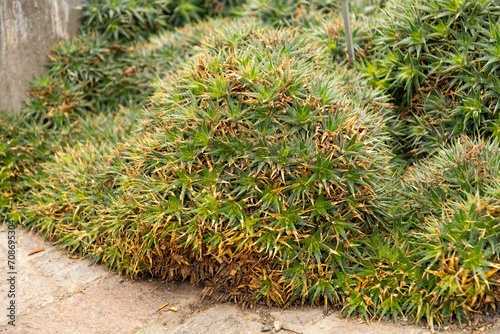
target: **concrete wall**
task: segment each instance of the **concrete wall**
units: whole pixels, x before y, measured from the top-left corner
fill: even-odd
[[[43,70],[50,50],[59,40],[70,37],[78,28],[78,17],[80,12],[78,7],[84,0],[0,0],[0,110],[10,110],[19,111],[23,104],[26,96],[29,81],[36,75],[40,74]]]

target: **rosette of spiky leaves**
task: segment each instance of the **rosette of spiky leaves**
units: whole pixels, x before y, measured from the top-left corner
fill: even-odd
[[[276,25],[286,25],[291,26],[294,19],[303,9],[302,5],[308,4],[306,1],[294,0],[275,0],[271,1],[259,0],[249,0],[245,6],[247,14],[256,16],[264,22]]]
[[[432,330],[457,320],[462,323],[471,321],[477,312],[492,311],[499,307],[500,234],[500,201],[489,193],[482,197],[476,194],[463,199],[455,199],[444,204],[438,215],[426,215],[422,220],[416,219],[411,220],[399,218],[393,221],[391,234],[376,231],[367,238],[358,241],[360,245],[359,266],[355,276],[347,277],[345,288],[349,296],[344,304],[345,314],[357,313],[365,316],[372,315],[380,318],[391,317],[396,322],[398,317],[403,316],[417,325],[423,317]]]
[[[55,88],[64,85],[80,96],[71,100],[72,104],[67,105],[58,103],[58,99],[51,95],[50,90],[44,90],[45,96],[33,94],[33,97],[43,101],[52,102],[58,111],[53,113],[70,116],[81,114],[85,112],[107,112],[119,105],[127,106],[140,103],[142,96],[147,96],[150,91],[149,80],[155,75],[150,71],[151,65],[136,50],[137,45],[128,47],[117,44],[112,45],[100,36],[95,34],[87,35],[82,34],[71,39],[60,42],[52,51],[47,73],[44,78],[46,82]]]
[[[205,281],[205,294],[217,299],[247,302],[262,298],[270,303],[285,305],[296,299],[335,303],[342,301],[347,272],[355,271],[353,260],[359,253],[357,240],[379,225],[388,205],[383,188],[390,156],[382,119],[378,113],[349,98],[338,76],[319,70],[316,45],[288,30],[258,29],[253,25],[239,25],[222,30],[205,41],[202,53],[190,62],[190,66],[163,80],[139,132],[116,150],[110,158],[70,159],[60,154],[55,163],[45,166],[49,175],[32,204],[30,225],[43,229],[70,251],[93,257],[134,276],[152,274],[171,279],[190,277],[193,282]],[[72,160],[85,165],[72,167]]]
[[[441,310],[435,304],[440,319],[446,319],[450,314],[454,314],[460,321],[463,315],[467,316],[475,311],[494,310],[500,305],[499,293],[500,249],[500,204],[499,199],[488,194],[481,196],[479,192],[464,199],[452,201],[443,208],[440,217],[426,217],[424,224],[414,236],[415,254],[419,258],[418,263],[425,272],[427,286],[425,290],[443,306]]]
[[[0,113],[1,161],[5,167],[2,171],[1,204],[3,213],[19,221],[22,214],[23,198],[34,184],[32,178],[42,178],[39,164],[50,159],[54,151],[76,143],[91,140],[97,142],[110,137],[108,133],[115,117],[127,119],[130,124],[135,124],[134,118],[141,114],[137,111],[153,91],[150,81],[168,71],[175,71],[188,58],[195,54],[194,47],[206,33],[215,26],[227,23],[226,18],[209,22],[189,25],[179,30],[166,32],[144,43],[128,41],[124,44],[118,43],[112,44],[100,35],[95,33],[87,35],[81,32],[69,40],[63,41],[53,48],[47,72],[34,79],[31,83],[31,92],[25,108],[18,114]],[[114,131],[127,130],[123,133],[115,133],[114,138],[119,138],[130,131],[129,127],[123,127],[117,124]]]
[[[497,141],[484,142],[478,139],[474,140],[464,137],[448,147],[440,149],[435,157],[423,161],[415,166],[410,167],[402,177],[403,183],[401,195],[405,198],[403,212],[411,220],[421,221],[427,216],[433,216],[439,218],[444,207],[450,203],[466,199],[477,194],[482,197],[487,195],[500,177],[500,149]]]
[[[349,295],[344,304],[344,310],[346,314],[356,313],[396,319],[401,315],[417,323],[424,317],[432,330],[455,320],[466,322],[471,320],[470,315],[480,311],[499,308],[500,235],[499,178],[500,169],[499,146],[497,141],[485,141],[462,138],[451,146],[437,151],[435,156],[412,166],[401,177],[400,184],[395,186],[400,199],[395,198],[393,218],[390,233],[382,233],[376,229],[369,237],[357,241],[360,245],[359,266],[355,276],[347,277],[346,281],[357,288],[348,289]]]
[[[169,1],[161,0],[88,0],[83,5],[83,11],[80,19],[82,23],[80,30],[85,33],[96,33],[107,41],[125,43],[132,40],[146,40],[151,35],[173,27],[180,26],[193,21],[197,21],[206,16],[228,13],[231,9],[242,4],[242,0],[173,0]]]
[[[93,32],[107,40],[114,42],[132,40],[138,38],[146,38],[149,34],[163,30],[169,27],[169,10],[168,2],[155,0],[88,0],[83,5],[83,10],[80,17],[81,25],[80,30],[86,33]],[[195,6],[194,13],[198,14]]]
[[[345,26],[341,12],[333,12],[325,16],[316,16],[316,20],[307,29],[308,33],[314,37],[315,41],[321,45],[324,53],[330,57],[332,63],[345,62],[348,60],[345,33]],[[377,28],[385,22],[378,16],[371,12],[366,13],[362,11],[359,13],[353,12],[351,16],[352,35],[353,39],[355,55],[357,61],[362,61],[371,55],[374,45],[373,41]]]
[[[174,30],[151,36],[146,43],[142,43],[136,48],[140,54],[140,58],[144,58],[146,63],[151,67],[147,69],[155,76],[154,80],[168,72],[173,72],[182,67],[186,60],[197,54],[202,39],[208,35],[213,31],[225,26],[230,26],[234,24],[238,21],[242,24],[243,20],[228,17],[226,18],[208,18],[201,22],[193,23],[187,25],[183,27],[179,27]],[[248,23],[252,22],[252,18],[248,18],[244,21]],[[145,101],[144,96],[140,96],[141,101]],[[154,91],[152,85],[149,89]]]
[[[441,145],[460,135],[474,135],[478,133],[498,135],[500,101],[499,89],[500,11],[500,2],[496,0],[476,0],[466,1],[444,0],[420,1],[391,1],[386,16],[387,23],[381,26],[376,43],[378,47],[374,57],[367,62],[366,71],[372,84],[379,87],[387,87],[400,108],[401,120],[404,124],[404,131],[397,131],[406,152],[411,151],[414,155],[426,154],[435,150]]]
[[[398,187],[400,200],[396,202],[397,209],[394,232],[386,245],[371,248],[386,249],[385,254],[392,254],[374,277],[370,285],[384,285],[379,278],[396,279],[400,282],[398,297],[393,306],[386,309],[412,316],[416,321],[425,316],[431,325],[436,322],[440,324],[448,322],[453,318],[463,321],[474,311],[483,310],[487,307],[497,308],[500,303],[498,296],[498,272],[500,268],[500,209],[499,205],[500,149],[497,141],[472,140],[466,137],[462,137],[450,146],[437,151],[435,156],[410,167],[402,177],[402,184]],[[367,262],[376,264],[375,257],[366,255]]]
[[[315,0],[311,1],[301,0],[273,0],[269,1],[259,0],[248,0],[243,7],[246,15],[258,17],[264,23],[277,26],[300,27],[310,28],[320,23],[323,18],[340,17],[341,13],[341,5],[339,1],[335,0]],[[350,3],[350,13],[356,16],[363,16],[368,17],[378,13],[383,1],[379,0],[365,0]],[[354,35],[356,36],[357,32],[355,28]]]
[[[115,111],[117,105],[128,106],[140,106],[153,91],[151,81],[166,72],[173,71],[182,65],[184,61],[196,53],[194,48],[208,31],[229,22],[229,19],[218,19],[196,24],[191,24],[183,28],[150,36],[150,40],[144,43],[111,44],[101,36],[93,34],[89,35],[82,34],[68,41],[63,41],[53,48],[47,73],[43,78],[34,83],[42,82],[57,89],[57,85],[71,88],[74,95],[70,103],[56,95],[51,94],[51,90],[34,86],[32,103],[43,102],[48,103],[49,114],[57,114],[76,115],[85,112],[102,113]]]

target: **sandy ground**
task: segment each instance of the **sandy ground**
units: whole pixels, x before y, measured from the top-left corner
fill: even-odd
[[[426,327],[401,322],[397,324],[378,322],[367,323],[356,319],[344,320],[335,311],[325,315],[322,308],[307,307],[283,310],[258,306],[253,310],[242,310],[234,304],[212,304],[201,301],[201,288],[192,286],[184,282],[167,284],[157,279],[132,280],[109,271],[102,265],[89,266],[89,261],[72,258],[55,246],[38,236],[19,228],[15,230],[16,247],[17,251],[14,268],[8,268],[8,227],[0,224],[0,269],[2,273],[0,288],[0,306],[3,311],[0,317],[0,333],[34,333],[38,334],[77,333],[131,333],[144,334],[163,333],[182,334],[205,333],[212,334],[221,333],[260,333],[268,328],[272,333],[275,321],[282,323],[280,333],[327,334],[344,333],[363,334],[367,333],[394,334],[404,334],[431,333]],[[441,329],[440,332],[457,333],[500,333],[500,322],[497,315],[488,322],[472,328],[466,327],[461,329],[456,326]],[[15,282],[15,326],[9,325],[8,308],[13,298],[9,297],[11,286],[9,280],[13,275]],[[169,310],[170,305],[175,305],[177,311]],[[31,251],[45,249],[29,256]],[[169,305],[158,311],[167,301]]]

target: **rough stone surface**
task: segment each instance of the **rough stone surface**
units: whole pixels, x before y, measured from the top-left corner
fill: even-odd
[[[163,296],[167,286],[158,282],[154,284],[144,284],[128,281],[118,285],[116,275],[111,275],[89,287],[85,290],[41,310],[32,316],[29,315],[20,321],[15,330],[25,333],[107,333],[111,334],[118,333],[132,333],[159,316],[154,312],[163,302]]]
[[[220,305],[217,307],[213,307],[202,313],[190,319],[182,325],[172,331],[168,331],[173,334],[202,334],[206,333],[221,334],[233,333],[236,334],[246,334],[259,333],[262,326],[258,321],[258,317],[256,316],[252,319],[248,317],[239,309],[231,305]],[[138,333],[143,333],[142,331]]]
[[[71,36],[77,29],[79,24],[78,17],[80,12],[77,8],[84,0],[0,0],[0,110],[10,110],[19,111],[25,99],[29,81],[33,78],[33,75],[39,75],[43,69],[43,65],[47,63],[47,55],[52,47],[60,40]]]
[[[355,319],[343,320],[336,311],[325,315],[322,308],[299,307],[282,310],[258,306],[253,310],[244,310],[232,304],[211,304],[201,300],[201,288],[182,283],[167,284],[157,279],[132,280],[109,271],[101,265],[89,266],[89,261],[71,258],[57,247],[37,236],[18,227],[16,231],[17,241],[16,268],[18,281],[16,288],[18,309],[15,328],[7,324],[6,312],[0,312],[0,333],[52,334],[123,333],[150,334],[162,333],[179,334],[243,334],[260,333],[265,326],[272,330],[276,321],[282,325],[280,333],[325,334],[349,333],[354,334],[418,334],[431,333],[428,329],[408,325],[379,322],[366,323]],[[2,273],[0,288],[0,309],[6,310],[8,301],[7,294],[8,287],[5,283],[7,275],[7,227],[0,224],[0,269]],[[492,326],[479,328],[480,332],[489,334],[500,333],[499,321],[495,320]],[[444,332],[451,333],[475,333],[469,329],[464,331],[454,327]],[[33,249],[44,247],[44,251],[28,256]],[[177,312],[169,311],[171,305],[176,306]],[[158,311],[167,301],[168,306]]]
[[[78,291],[84,290],[87,285],[109,274],[100,266],[88,267],[88,261],[81,261],[70,258],[48,242],[27,232],[19,227],[16,231],[16,247],[17,251],[16,260],[17,283],[16,290],[17,315],[21,316],[66,297]],[[0,267],[3,273],[7,273],[6,253],[7,249],[6,227],[2,225],[0,236]],[[3,283],[0,287],[0,305],[3,310],[7,305],[7,286]],[[40,247],[45,247],[44,251],[29,256],[30,251]],[[0,320],[0,325],[5,325],[6,320],[3,316]]]

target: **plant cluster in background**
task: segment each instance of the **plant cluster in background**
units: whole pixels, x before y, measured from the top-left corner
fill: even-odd
[[[34,80],[26,108],[20,114],[0,113],[0,213],[56,240],[70,252],[94,259],[134,277],[153,275],[167,279],[189,279],[194,283],[205,283],[204,295],[215,300],[231,300],[250,306],[257,302],[286,306],[299,301],[338,307],[347,315],[360,315],[366,318],[408,318],[417,324],[424,317],[432,328],[455,320],[468,322],[477,311],[491,311],[500,306],[500,236],[499,53],[500,47],[499,0],[369,0],[351,1],[356,61],[352,68],[347,65],[342,17],[339,1],[317,0],[228,1],[206,0],[91,0],[85,5],[79,34],[53,48],[47,72]]]
[[[401,144],[402,151],[410,157],[425,155],[434,151],[451,140],[464,135],[475,136],[479,135],[499,138],[500,130],[500,69],[500,9],[498,1],[492,0],[465,1],[447,0],[418,1],[414,0],[389,1],[385,20],[375,41],[376,49],[375,55],[366,61],[366,74],[371,84],[388,90],[394,100],[400,115],[399,121],[394,124],[394,132]]]
[[[78,33],[69,40],[63,41],[53,48],[46,72],[31,82],[31,92],[25,108],[18,114],[0,112],[0,159],[3,167],[0,171],[0,213],[11,219],[20,220],[18,207],[25,199],[26,193],[34,184],[34,180],[45,177],[39,163],[50,160],[55,151],[79,142],[93,141],[118,142],[131,131],[142,107],[153,90],[150,82],[168,71],[174,71],[188,58],[194,54],[193,48],[206,31],[212,29],[211,24],[190,26],[186,29],[170,33],[161,46],[153,47],[149,46],[149,39],[163,32],[172,30],[175,26],[198,20],[208,14],[223,16],[236,1],[204,1],[92,0],[85,4],[81,18],[82,24]]]

